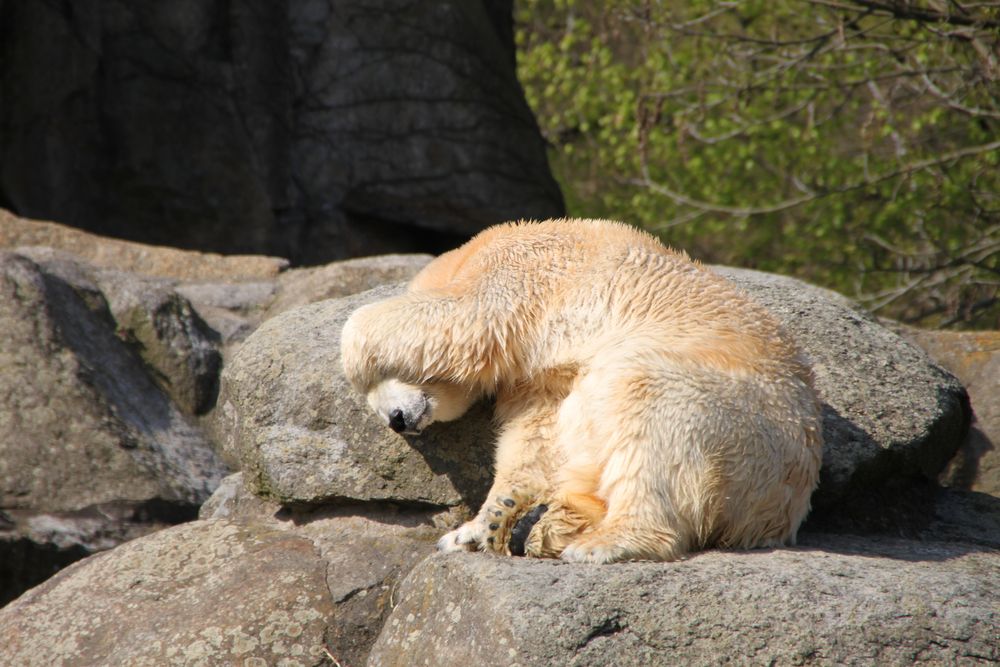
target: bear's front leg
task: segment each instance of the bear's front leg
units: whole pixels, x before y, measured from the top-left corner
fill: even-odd
[[[495,479],[485,504],[476,518],[442,538],[438,545],[443,551],[480,548],[500,553],[519,555],[542,555],[538,549],[534,554],[528,547],[534,538],[533,525],[545,519],[548,501],[553,498],[557,472],[565,463],[565,454],[555,443],[555,424],[562,401],[569,391],[577,374],[577,368],[552,368],[535,375],[532,380],[507,387],[497,395],[496,418],[502,425],[495,456]],[[575,526],[565,532],[577,532]],[[560,510],[556,515],[565,516]]]
[[[480,311],[470,297],[462,298],[434,293],[409,293],[360,307],[347,320],[341,333],[341,359],[346,378],[358,390],[366,393],[381,381],[392,378],[411,384],[446,382],[480,393],[495,387],[500,377],[511,372],[509,366],[518,362],[519,354],[516,345],[505,343],[513,336],[506,330],[509,314]],[[492,326],[484,330],[481,321],[491,322]]]
[[[481,549],[511,555],[511,538],[516,526],[531,528],[521,520],[552,494],[555,473],[563,458],[553,446],[552,427],[559,404],[547,386],[523,385],[497,397],[497,413],[504,425],[497,443],[495,462],[496,475],[486,501],[475,518],[444,536],[438,543],[439,549],[446,551]],[[521,556],[524,550],[515,544],[514,553]],[[540,510],[533,517],[524,519],[529,522],[542,515]],[[528,536],[518,536],[522,543]]]
[[[441,551],[481,550],[515,556],[526,556],[540,558],[559,558],[563,550],[597,521],[593,512],[585,513],[559,499],[547,501],[542,494],[528,494],[513,490],[507,495],[494,495],[492,502],[486,503],[476,518],[442,537],[438,544]]]

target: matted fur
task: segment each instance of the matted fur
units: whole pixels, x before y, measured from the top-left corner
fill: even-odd
[[[499,430],[494,481],[488,500],[477,517],[441,539],[442,549],[482,548],[503,551],[510,524],[536,503],[550,505],[528,538],[527,554],[594,562],[639,559],[671,560],[707,546],[746,548],[792,543],[808,508],[820,467],[822,443],[819,407],[808,364],[771,314],[726,280],[642,232],[620,223],[591,220],[561,220],[538,223],[512,223],[489,228],[461,247],[437,258],[413,279],[406,294],[361,308],[348,319],[341,340],[346,376],[381,415],[404,414],[407,429],[420,429],[435,420],[455,418],[482,395],[496,394]]]

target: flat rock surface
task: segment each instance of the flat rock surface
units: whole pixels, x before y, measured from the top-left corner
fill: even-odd
[[[469,554],[436,555],[419,564],[400,587],[399,603],[387,620],[366,664],[376,666],[505,664],[538,667],[615,665],[619,666],[749,664],[986,664],[1000,659],[1000,591],[1000,553],[959,544],[818,535],[799,548],[745,552],[704,552],[679,563],[631,563],[594,566]]]
[[[44,246],[69,252],[97,267],[128,271],[140,274],[185,280],[228,280],[273,278],[288,266],[288,261],[281,258],[258,255],[223,255],[182,250],[175,248],[137,243],[103,237],[57,223],[23,218],[0,208],[0,249],[11,249],[21,246]]]

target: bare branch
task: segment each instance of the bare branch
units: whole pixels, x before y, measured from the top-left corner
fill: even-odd
[[[891,15],[895,18],[935,24],[949,24],[959,26],[967,26],[992,29],[1000,28],[1000,21],[984,16],[971,16],[964,14],[954,14],[916,6],[909,2],[884,2],[877,0],[845,0],[841,2],[830,0],[807,0],[813,4],[825,6],[840,10],[855,11],[868,11]]]
[[[912,162],[892,171],[876,175],[855,183],[809,194],[762,206],[733,206],[696,199],[654,181],[650,176],[647,164],[643,158],[641,167],[642,179],[627,179],[629,184],[646,188],[665,196],[677,203],[695,208],[705,212],[724,214],[739,217],[745,217],[782,212],[833,195],[846,193],[881,183],[908,174],[968,157],[1000,150],[1000,141],[995,141],[990,143],[953,150],[936,157]]]
[[[929,77],[926,73],[922,73],[921,77],[928,91],[935,97],[945,103],[948,107],[966,114],[977,117],[984,117],[1000,119],[1000,112],[974,107],[970,107],[955,101],[951,95],[941,90]]]

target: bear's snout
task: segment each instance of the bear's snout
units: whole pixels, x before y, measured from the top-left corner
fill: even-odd
[[[432,408],[427,397],[420,388],[391,379],[382,382],[369,392],[368,399],[369,404],[382,419],[386,425],[396,433],[414,435],[419,434],[424,427],[433,421]]]

